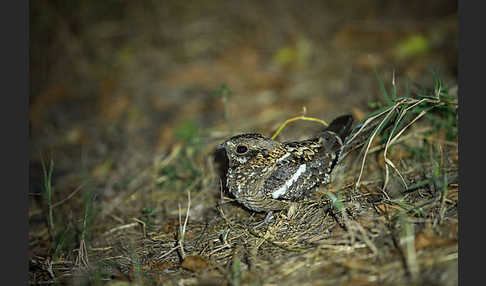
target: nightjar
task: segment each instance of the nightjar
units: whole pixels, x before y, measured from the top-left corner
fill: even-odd
[[[352,115],[344,115],[333,120],[330,125],[316,136],[302,141],[288,142],[278,142],[259,134],[254,133],[237,135],[218,145],[217,150],[224,150],[228,161],[228,169],[226,175],[226,185],[229,192],[242,204],[253,211],[271,211],[284,209],[288,207],[290,202],[301,200],[317,186],[329,183],[332,170],[337,164],[344,146],[345,139],[350,134],[353,121]]]

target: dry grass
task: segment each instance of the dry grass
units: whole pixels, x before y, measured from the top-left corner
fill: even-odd
[[[401,97],[383,111],[364,120],[356,129],[349,142],[363,135],[370,140],[354,145],[335,173],[335,182],[320,189],[306,201],[296,203],[287,211],[274,214],[274,219],[268,224],[261,224],[264,215],[249,212],[226,196],[220,187],[220,180],[210,152],[209,145],[197,147],[201,151],[192,153],[194,159],[203,171],[190,182],[183,185],[176,184],[179,179],[161,171],[181,164],[181,156],[186,156],[190,145],[176,145],[165,158],[156,158],[153,165],[143,172],[151,175],[144,176],[136,191],[148,190],[163,181],[162,190],[145,194],[144,201],[159,201],[167,204],[178,203],[177,213],[157,212],[153,221],[145,217],[133,217],[130,223],[114,214],[118,208],[126,215],[141,207],[138,199],[129,199],[137,194],[132,191],[112,207],[108,206],[100,225],[89,229],[93,234],[88,247],[84,231],[73,262],[62,258],[42,264],[50,276],[50,281],[103,281],[122,280],[131,285],[151,284],[162,285],[224,284],[239,285],[254,284],[277,285],[333,285],[337,284],[356,285],[370,284],[393,285],[427,284],[433,282],[448,285],[457,280],[457,167],[457,145],[453,142],[441,144],[439,157],[431,161],[418,161],[410,156],[400,156],[393,162],[396,150],[423,137],[423,123],[418,126],[418,119],[437,106],[444,105],[438,92],[434,98],[415,99]],[[393,118],[388,127],[391,131],[381,145],[375,142],[389,118]],[[420,111],[401,125],[408,112],[422,104],[428,104],[425,112]],[[442,142],[433,134],[427,137],[431,143]],[[354,161],[360,163],[358,168],[350,168]],[[363,152],[358,157],[358,146],[362,146]],[[396,176],[388,170],[391,166]]]
[[[457,5],[454,1],[422,3],[424,10],[407,2],[358,1],[352,5],[342,5],[341,1],[317,1],[303,5],[297,1],[209,1],[189,6],[176,1],[148,1],[143,5],[129,1],[86,2],[70,5],[48,1],[32,1],[30,14],[31,64],[29,120],[30,127],[29,256],[29,282],[34,285],[368,285],[457,285],[458,166],[457,121],[453,92],[439,85],[417,97],[398,97],[395,77],[384,80],[393,84],[383,108],[367,117],[369,101],[383,101],[372,70],[389,71],[392,65],[404,77],[420,83],[429,82],[428,68],[436,65],[449,83],[457,80],[457,43]],[[320,188],[304,201],[293,205],[288,211],[275,213],[269,224],[262,224],[265,214],[251,213],[225,194],[220,173],[225,164],[213,150],[223,139],[240,132],[257,131],[281,140],[306,138],[329,120],[350,110],[361,121],[331,184]],[[413,38],[425,38],[434,35],[426,45],[410,49]],[[309,107],[309,113],[298,114],[303,105]],[[43,173],[41,157],[48,163]]]

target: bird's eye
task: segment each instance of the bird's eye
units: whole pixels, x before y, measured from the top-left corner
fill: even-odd
[[[238,147],[237,145],[236,151],[237,153],[242,154],[246,152],[247,152],[248,148],[247,147],[243,145],[239,145]]]

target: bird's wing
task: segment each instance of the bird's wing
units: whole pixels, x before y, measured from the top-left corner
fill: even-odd
[[[327,184],[330,179],[330,174],[337,162],[343,145],[341,138],[334,132],[329,130],[322,133],[319,137],[303,141],[284,143],[288,151],[288,153],[280,158],[276,164],[274,170],[265,182],[266,196],[275,199],[291,200],[300,199],[316,186],[322,184]]]
[[[277,199],[292,200],[301,198],[310,186],[309,184],[312,177],[312,172],[309,167],[309,162],[300,161],[302,162],[282,161],[277,164],[274,170],[270,175],[265,182],[264,190],[267,191],[265,195],[269,198]]]

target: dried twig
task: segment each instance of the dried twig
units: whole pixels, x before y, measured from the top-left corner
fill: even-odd
[[[107,235],[117,231],[120,230],[137,226],[140,224],[138,222],[134,222],[134,223],[125,224],[125,225],[118,226],[107,231],[102,235]]]
[[[322,124],[327,127],[329,124],[323,120],[316,118],[312,117],[308,117],[304,115],[298,116],[288,119],[282,124],[280,126],[271,138],[272,140],[276,138],[287,124],[298,120],[304,120],[318,122]],[[304,109],[304,114],[305,112],[305,107]]]
[[[143,237],[145,238],[147,237],[146,228],[146,223],[143,221],[137,218],[132,218],[132,220],[136,221],[136,222],[141,224],[142,226],[143,233]]]
[[[71,194],[70,193],[67,197],[56,203],[52,204],[52,208],[54,208],[60,205],[61,205],[70,199],[84,187],[84,184],[80,184]]]
[[[183,225],[182,226],[181,215],[181,209],[180,204],[178,205],[179,209],[179,238],[178,243],[180,251],[181,258],[183,259],[185,258],[184,243],[184,237],[189,216],[190,210],[191,200],[190,195],[190,191],[188,191],[188,202],[186,215],[185,220]]]

